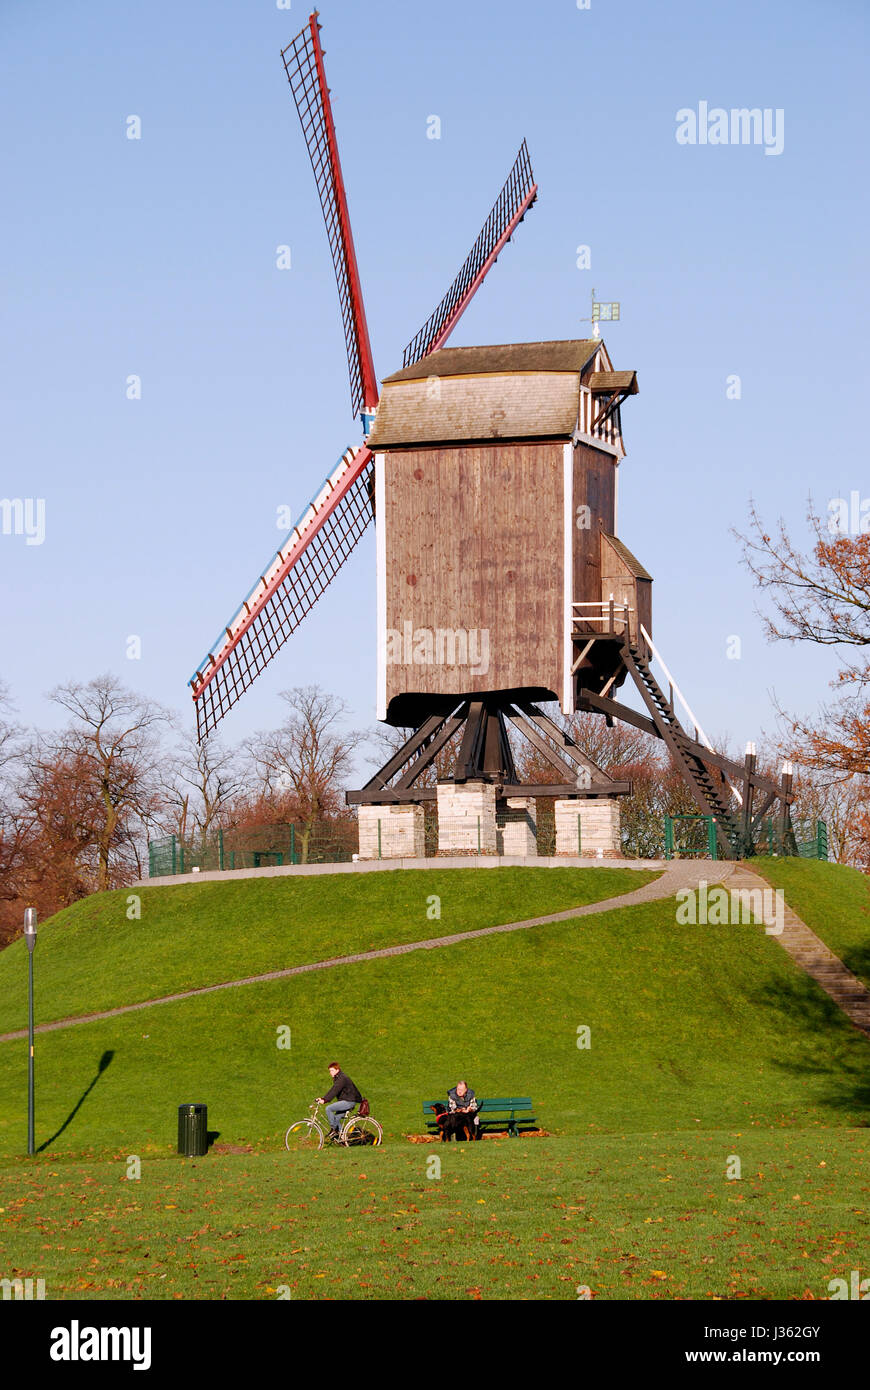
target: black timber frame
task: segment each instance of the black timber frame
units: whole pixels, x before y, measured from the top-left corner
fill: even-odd
[[[415,786],[422,773],[431,767],[441,750],[462,731],[450,779],[455,784],[479,780],[495,783],[498,797],[590,797],[630,795],[633,787],[629,781],[614,781],[582,752],[570,736],[533,703],[492,694],[462,700],[452,712],[430,715],[360,790],[345,793],[348,805],[420,803],[437,799],[437,788]],[[550,783],[523,783],[519,782],[508,736],[508,722],[551,764],[558,779]]]

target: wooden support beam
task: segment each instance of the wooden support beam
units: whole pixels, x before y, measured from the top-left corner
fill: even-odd
[[[410,804],[437,800],[437,788],[415,788],[411,787],[400,791],[390,788],[354,791],[349,791],[345,793],[346,805],[394,804]]]
[[[439,753],[463,724],[465,717],[464,711],[465,707],[447,720],[441,728],[424,748],[403,775],[394,785],[394,790],[403,790],[411,786],[424,771],[432,764]]]
[[[779,788],[774,788],[766,797],[760,808],[755,815],[752,824],[753,833],[757,829],[770,807],[779,795]]]
[[[578,707],[581,711],[603,713],[611,719],[618,719],[658,738],[663,737],[651,719],[614,700],[600,696],[592,691],[584,691],[578,701]]]
[[[466,723],[454,771],[454,780],[464,781],[474,777],[480,766],[480,756],[487,717],[486,707],[482,701],[471,701]]]
[[[513,725],[554,768],[565,776],[573,770],[558,754],[535,729],[530,722],[515,714],[509,712],[508,717]]]
[[[585,754],[567,732],[559,727],[551,718],[533,704],[525,702],[516,702],[515,707],[528,721],[536,726],[557,745],[572,762],[588,771],[592,783],[608,781],[606,773]]]
[[[448,716],[432,715],[364,786],[364,791],[376,788],[383,788],[386,784],[440,726]]]
[[[597,638],[593,636],[586,643],[582,651],[572,665],[571,674],[574,675],[584,660],[595,643]]]
[[[658,738],[663,737],[652,720],[619,702],[585,690],[578,700],[578,708],[582,711],[602,713],[638,728]],[[736,780],[743,778],[745,770],[744,766],[727,757],[709,749],[704,745],[684,734],[679,742],[686,752],[711,764]],[[759,791],[773,791],[775,797],[780,794],[780,785],[764,775],[752,771],[752,786]]]

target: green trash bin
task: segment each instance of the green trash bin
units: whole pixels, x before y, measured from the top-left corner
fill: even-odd
[[[206,1155],[208,1146],[207,1133],[208,1128],[207,1113],[207,1104],[188,1103],[178,1106],[178,1154],[189,1157]]]

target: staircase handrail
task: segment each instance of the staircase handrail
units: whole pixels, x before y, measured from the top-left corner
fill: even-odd
[[[696,740],[704,744],[712,752],[716,751],[697,719],[663,659],[654,644],[644,625],[640,623],[640,632],[652,655],[658,662],[668,681],[672,691],[677,696],[691,721],[696,735]],[[726,780],[739,805],[743,805],[743,798],[736,786],[726,775]]]

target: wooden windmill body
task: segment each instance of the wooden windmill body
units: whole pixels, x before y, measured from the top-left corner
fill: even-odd
[[[446,342],[491,267],[538,196],[525,142],[473,248],[444,298],[405,350],[403,367],[377,386],[315,12],[282,57],[302,124],[332,249],[345,333],[353,407],[362,419],[365,443],[346,451],[190,679],[200,737],[207,735],[268,665],[343,566],[373,518],[377,534],[377,714],[386,724],[409,732],[383,767],[347,800],[360,808],[360,854],[422,855],[424,802],[437,801],[440,850],[535,853],[535,806],[541,797],[556,802],[556,851],[620,853],[618,799],[632,790],[597,767],[541,705],[557,701],[564,716],[583,710],[627,722],[663,740],[726,856],[749,850],[760,819],[778,798],[785,827],[792,788],[758,775],[753,754],[741,765],[715,752],[693,724],[680,724],[672,683],[666,694],[652,673],[651,578],[617,534],[618,470],[624,455],[620,406],[638,390],[634,371],[615,370],[601,338],[453,348]],[[553,772],[549,782],[528,784],[518,778],[512,746],[519,734]],[[629,678],[640,694],[643,713],[617,702],[613,696]]]

